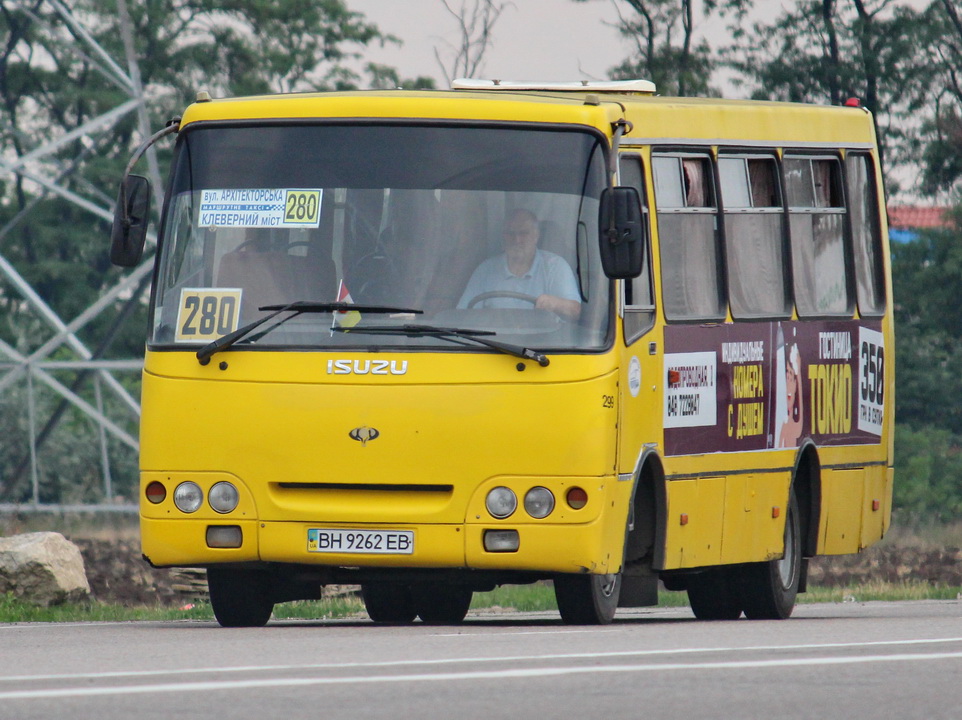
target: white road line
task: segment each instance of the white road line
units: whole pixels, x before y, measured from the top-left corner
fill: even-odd
[[[181,675],[257,672],[300,671],[336,669],[391,668],[431,665],[439,666],[475,663],[574,660],[715,653],[724,652],[751,652],[843,649],[877,647],[958,643],[962,642],[962,637],[947,638],[923,638],[902,640],[732,647],[711,647],[547,654],[529,655],[400,660],[388,661],[299,664],[197,667],[192,668],[80,673],[17,675],[0,677],[0,683],[36,681],[134,678]]]
[[[17,700],[195,692],[259,689],[331,685],[435,682],[523,679],[572,675],[657,672],[695,670],[761,669],[812,666],[853,665],[874,663],[917,662],[944,660],[962,660],[962,652],[949,653],[882,655],[858,657],[815,657],[775,660],[650,664],[603,666],[592,665],[557,668],[553,667],[448,673],[419,674],[369,677],[365,676],[307,678],[288,678],[236,681],[168,683],[162,684],[90,688],[63,688],[43,690],[0,692],[0,700]]]

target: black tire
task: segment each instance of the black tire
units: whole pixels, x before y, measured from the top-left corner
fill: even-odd
[[[739,584],[738,568],[718,568],[694,575],[688,579],[687,592],[691,609],[698,620],[737,620],[742,612],[742,601]]]
[[[554,587],[558,608],[563,621],[567,624],[586,625],[601,625],[608,624],[613,620],[618,604],[620,594],[622,577],[619,573],[612,575],[578,574],[566,574],[555,576]]]
[[[268,574],[262,571],[215,568],[208,568],[207,575],[210,601],[216,619],[222,627],[261,627],[267,624],[271,616],[274,604],[270,592],[270,579]]]
[[[404,585],[384,583],[385,584],[366,584],[362,586],[362,596],[367,613],[372,621],[380,623],[394,623],[405,624],[413,622],[417,614],[410,588]]]
[[[794,492],[791,491],[785,525],[784,544],[784,553],[782,559],[746,565],[742,569],[742,590],[745,615],[750,619],[787,619],[794,609],[800,580],[802,559],[800,523],[798,507]]]
[[[461,587],[434,587],[424,586],[413,588],[414,603],[417,610],[417,614],[424,623],[433,624],[460,624],[464,619],[469,609],[473,596],[472,590]]]

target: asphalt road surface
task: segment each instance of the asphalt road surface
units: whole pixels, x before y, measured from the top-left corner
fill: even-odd
[[[0,718],[22,720],[37,718],[117,720],[124,718],[285,719],[522,718],[656,718],[693,720],[699,718],[962,719],[962,601],[924,602],[802,605],[788,621],[698,622],[687,609],[620,611],[613,625],[598,628],[563,626],[554,614],[471,614],[461,626],[377,626],[365,620],[273,622],[261,629],[222,629],[213,623],[183,622],[0,625]]]

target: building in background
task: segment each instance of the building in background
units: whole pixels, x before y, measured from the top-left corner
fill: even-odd
[[[900,243],[915,240],[918,236],[918,230],[949,227],[951,223],[947,207],[927,207],[906,205],[888,207],[889,229],[889,236],[891,241]]]

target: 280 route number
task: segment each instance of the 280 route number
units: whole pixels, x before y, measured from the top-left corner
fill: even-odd
[[[185,289],[181,291],[175,342],[209,342],[233,331],[238,327],[240,312],[241,289]]]

